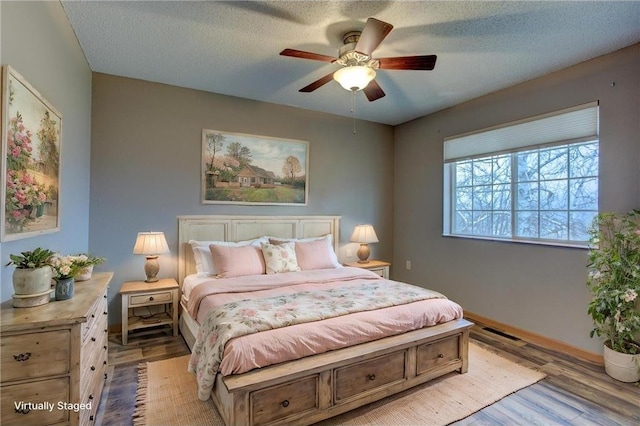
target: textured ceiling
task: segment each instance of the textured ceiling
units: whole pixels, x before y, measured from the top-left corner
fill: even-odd
[[[362,29],[367,18],[374,17],[395,27],[374,53],[374,58],[435,53],[439,57],[434,71],[409,71],[379,70],[376,79],[387,95],[374,102],[368,102],[362,92],[356,95],[355,113],[357,118],[394,125],[640,42],[640,2],[525,1],[519,2],[448,1],[440,2],[423,1],[329,2],[307,1],[232,2],[140,1],[61,1],[93,72],[94,71],[347,116],[351,115],[351,94],[333,81],[311,93],[299,93],[299,89],[340,67],[329,63],[281,56],[279,52],[288,47],[336,57],[344,32]]]

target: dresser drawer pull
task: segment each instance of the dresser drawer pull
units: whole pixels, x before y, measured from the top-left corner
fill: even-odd
[[[374,381],[376,378],[375,374],[370,374],[367,376],[370,381]]]
[[[91,421],[95,420],[94,419],[94,417],[92,414],[89,419]]]
[[[107,362],[105,359],[103,362],[103,365],[106,365],[107,363]]]
[[[105,351],[108,347],[106,345],[102,347],[105,349]]]
[[[24,415],[28,414],[31,410],[28,408],[23,408],[17,409],[19,408],[15,408],[14,407],[15,413],[24,414]]]
[[[104,375],[104,379],[107,380],[108,376],[108,375],[106,372]]]
[[[13,355],[14,359],[19,362],[27,361],[30,357],[32,354],[31,352],[27,352],[25,353],[21,353],[17,355]]]
[[[282,406],[286,408],[287,407],[288,407],[290,403],[289,402],[288,400],[284,400],[281,404]]]
[[[94,366],[92,366],[90,367],[91,371],[95,371],[96,367]]]
[[[440,353],[438,356],[438,358],[442,359],[443,357],[444,359],[444,354]]]
[[[104,310],[103,315],[108,315],[108,313],[109,312],[105,311]]]
[[[95,314],[91,314],[91,318],[95,318]]]
[[[94,399],[93,395],[91,393],[88,398],[90,401]]]
[[[95,339],[97,338],[93,337],[92,336],[91,341],[95,342],[97,340]]]
[[[154,299],[153,295],[152,297],[151,295],[149,298],[149,301],[153,301]]]

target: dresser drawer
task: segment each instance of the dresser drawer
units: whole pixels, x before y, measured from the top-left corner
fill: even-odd
[[[263,425],[276,420],[283,419],[293,415],[317,410],[319,398],[318,395],[318,385],[319,379],[317,375],[314,375],[289,383],[268,388],[258,391],[252,393],[250,397],[250,405],[252,419],[251,424],[255,426]]]
[[[337,403],[344,399],[396,382],[404,380],[405,374],[405,363],[406,351],[400,351],[364,362],[341,368],[335,370],[335,402]]]
[[[134,307],[137,305],[146,306],[152,304],[164,303],[168,303],[172,301],[172,292],[169,291],[165,292],[158,292],[150,294],[145,294],[129,295],[129,307]]]
[[[456,335],[426,345],[418,346],[417,351],[417,374],[421,374],[439,366],[447,364],[460,359],[459,348],[460,335]]]
[[[108,324],[107,311],[107,306],[106,291],[102,296],[95,304],[88,315],[87,322],[82,325],[82,341],[85,341],[89,333],[90,333],[97,327],[101,328],[102,330],[106,329],[106,325]]]
[[[69,371],[70,339],[70,329],[27,334],[3,336],[0,339],[0,350],[2,378],[3,383],[20,379],[41,377],[58,374],[64,374]]]
[[[58,402],[69,402],[70,388],[68,376],[60,378],[7,386],[2,386],[1,421],[2,426],[19,425],[48,425],[69,421],[69,410],[59,410]],[[20,406],[16,408],[15,404],[20,402],[41,404],[45,402],[53,405],[52,411],[42,406]],[[4,375],[6,370],[2,370]]]

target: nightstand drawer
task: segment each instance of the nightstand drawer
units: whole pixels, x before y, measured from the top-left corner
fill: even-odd
[[[168,291],[166,292],[160,292],[149,294],[143,294],[133,295],[129,296],[129,307],[133,307],[139,305],[146,306],[151,304],[162,303],[168,303],[172,301],[172,292]]]
[[[384,268],[373,268],[369,270],[372,272],[373,272],[378,275],[384,278],[386,269]]]

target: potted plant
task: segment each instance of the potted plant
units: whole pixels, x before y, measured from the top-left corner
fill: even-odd
[[[52,277],[52,271],[49,265],[49,260],[53,254],[51,250],[37,248],[32,251],[26,251],[22,252],[18,255],[10,254],[10,261],[6,264],[16,266],[12,276],[14,290],[13,301],[14,307],[29,307],[38,306],[49,302],[49,295],[51,291]]]
[[[104,263],[107,260],[104,258],[98,257],[88,254],[80,254],[75,256],[77,265],[80,269],[78,274],[75,278],[76,281],[85,281],[91,278],[94,266]]]
[[[66,300],[72,298],[74,294],[74,278],[78,275],[80,268],[78,265],[76,256],[64,256],[56,252],[50,259],[50,264],[53,270],[54,278],[56,282],[55,291],[55,300]]]
[[[588,306],[588,311],[594,322],[594,329],[590,332],[591,338],[595,335],[604,338],[604,352],[605,370],[613,378],[627,382],[634,382],[640,380],[640,210],[634,210],[626,214],[602,213],[597,216],[590,231],[589,274],[587,283],[594,296]]]

